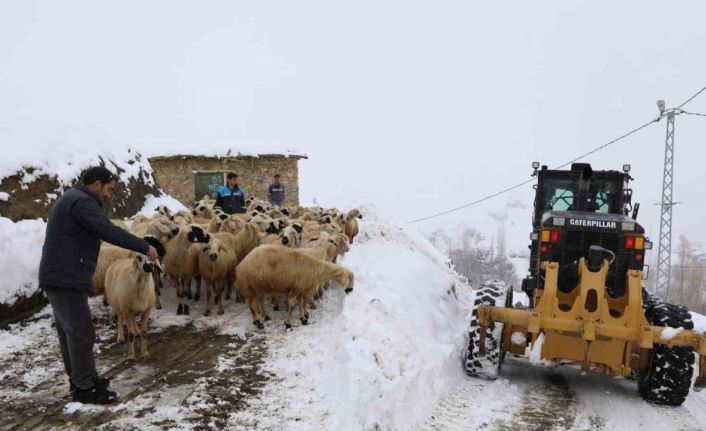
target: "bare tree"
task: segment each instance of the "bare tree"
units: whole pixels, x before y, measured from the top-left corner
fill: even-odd
[[[448,254],[458,272],[468,278],[472,283],[477,285],[482,282],[489,279],[500,279],[509,285],[518,286],[519,282],[513,263],[499,250],[492,246],[488,247],[481,245],[485,237],[474,228],[468,227],[461,231],[460,235],[454,240],[440,230],[434,231],[429,238],[436,247]]]
[[[677,253],[678,257],[677,264],[672,267],[672,280],[667,300],[685,306],[694,311],[702,312],[706,311],[706,299],[704,296],[704,285],[706,278],[706,266],[698,254],[700,244],[692,241],[684,235],[680,235]]]

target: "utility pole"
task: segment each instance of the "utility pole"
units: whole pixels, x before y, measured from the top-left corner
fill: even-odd
[[[667,121],[664,164],[661,207],[661,218],[659,240],[656,294],[663,295],[668,301],[671,275],[672,219],[673,195],[673,184],[674,138],[674,126],[675,114],[674,110],[666,111]],[[665,102],[661,100],[657,102],[661,115],[665,115]]]

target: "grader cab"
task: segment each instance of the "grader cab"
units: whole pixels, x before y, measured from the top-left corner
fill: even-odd
[[[557,364],[576,364],[586,371],[637,378],[639,393],[646,401],[668,405],[681,405],[688,394],[693,375],[694,351],[699,354],[699,374],[693,389],[699,390],[706,386],[706,335],[694,332],[691,316],[686,308],[660,301],[643,290],[645,251],[652,247],[642,228],[636,221],[639,205],[631,203],[629,164],[621,171],[593,171],[589,164],[575,163],[570,170],[550,170],[534,165],[537,180],[531,238],[530,275],[522,281],[522,289],[530,299],[529,307],[513,308],[511,291],[500,281],[485,282],[478,288],[472,313],[468,347],[464,350],[464,366],[468,375],[491,379],[496,378],[506,352],[522,355],[529,351],[538,352],[541,359]]]

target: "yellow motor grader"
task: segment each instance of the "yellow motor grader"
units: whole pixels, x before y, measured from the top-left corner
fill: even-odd
[[[529,307],[512,308],[512,291],[501,282],[494,281],[483,283],[477,290],[471,318],[468,345],[463,354],[463,364],[468,375],[490,379],[497,378],[506,351],[521,356],[528,351],[539,352],[541,359],[559,364],[578,364],[583,371],[597,371],[608,375],[637,376],[639,394],[650,403],[681,406],[688,394],[694,370],[694,351],[699,355],[699,374],[694,384],[697,391],[706,386],[706,335],[694,332],[691,316],[686,308],[664,302],[644,291],[642,286],[645,251],[652,248],[643,228],[636,221],[639,204],[631,205],[630,166],[625,164],[622,171],[593,171],[589,164],[574,163],[569,170],[550,170],[536,163],[532,166],[537,179],[531,239],[530,275],[522,281],[522,289],[530,299]]]

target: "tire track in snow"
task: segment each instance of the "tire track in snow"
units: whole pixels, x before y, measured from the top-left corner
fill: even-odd
[[[667,430],[674,431],[706,431],[706,413],[694,412],[706,404],[706,395],[692,392],[683,407],[656,406],[643,401],[637,393],[636,382],[608,377],[593,373],[583,376],[577,368],[566,366],[558,368],[535,367],[523,359],[507,358],[499,380],[491,382],[468,377],[441,399],[430,419],[418,427],[418,431],[449,431],[474,429],[492,431],[607,431],[612,430],[631,431]]]

